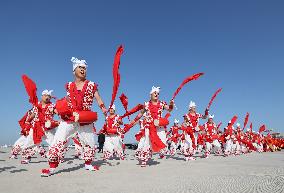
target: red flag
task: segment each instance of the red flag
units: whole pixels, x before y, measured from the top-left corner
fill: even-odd
[[[172,98],[172,101],[180,91],[183,86],[189,82],[193,80],[197,80],[198,78],[204,74],[205,73],[198,73],[196,74],[195,74],[191,76],[186,78],[177,89],[174,94]]]
[[[221,88],[217,90],[212,97],[207,107],[207,109],[209,109],[213,102],[213,101],[220,92],[221,92],[222,88]]]
[[[36,92],[37,92],[37,88],[35,83],[26,75],[23,75],[22,78],[22,80],[24,84],[26,91],[29,96],[29,102],[35,106],[39,105],[38,104],[38,100]]]
[[[141,111],[144,107],[144,105],[140,104],[137,105],[133,108],[127,112],[122,116],[120,117],[123,118],[127,116],[131,115],[139,111],[140,109]]]
[[[250,126],[250,127],[251,132],[253,128],[252,123],[251,121]]]
[[[248,122],[249,118],[249,113],[247,112],[244,123],[243,130],[244,130]]]
[[[222,122],[221,122],[217,125],[217,129],[219,129],[222,124]]]
[[[264,125],[262,125],[259,129],[259,133],[260,133],[266,130],[266,126]]]
[[[120,97],[119,97],[122,104],[127,114],[128,110],[128,98],[127,97],[123,92]],[[129,120],[129,115],[128,118]]]
[[[113,70],[113,77],[114,81],[113,86],[112,98],[109,109],[110,109],[110,108],[114,103],[118,89],[120,82],[119,65],[120,67],[120,58],[123,52],[123,47],[124,46],[120,45],[116,52],[115,59],[114,57]]]

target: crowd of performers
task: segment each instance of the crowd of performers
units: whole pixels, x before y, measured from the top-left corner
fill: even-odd
[[[55,174],[58,167],[64,160],[65,155],[68,150],[68,143],[73,140],[77,157],[85,161],[85,170],[94,171],[99,170],[98,166],[92,164],[95,157],[96,148],[95,143],[95,135],[105,134],[105,141],[103,149],[103,160],[107,160],[114,156],[124,160],[125,156],[124,152],[125,146],[123,142],[124,136],[137,123],[141,128],[135,136],[138,143],[135,155],[142,168],[148,165],[153,153],[159,153],[160,160],[167,156],[174,156],[179,151],[186,161],[194,160],[197,153],[206,158],[212,154],[223,156],[246,154],[255,151],[260,152],[275,151],[284,148],[284,139],[273,138],[266,130],[264,124],[257,133],[252,130],[252,123],[249,129],[244,130],[248,120],[248,114],[243,128],[236,122],[237,116],[233,117],[222,132],[219,124],[214,123],[214,115],[209,114],[209,108],[220,89],[214,94],[208,106],[203,114],[198,113],[195,102],[190,101],[188,110],[185,114],[181,123],[176,119],[171,127],[169,121],[170,114],[174,109],[174,99],[184,85],[193,80],[197,80],[203,73],[196,74],[184,80],[169,103],[160,100],[160,88],[153,86],[149,94],[149,100],[128,110],[128,98],[123,94],[119,97],[126,111],[125,115],[117,115],[114,103],[120,80],[120,75],[118,71],[120,63],[120,58],[124,47],[120,46],[115,54],[113,73],[114,82],[112,100],[107,109],[99,93],[97,84],[86,79],[87,65],[86,61],[72,57],[74,81],[66,84],[66,96],[52,104],[51,100],[53,99],[52,90],[44,90],[38,100],[36,84],[27,76],[23,74],[22,78],[32,107],[19,122],[21,129],[21,137],[14,143],[11,153],[11,159],[21,155],[21,164],[28,164],[35,153],[39,153],[43,157],[48,159],[49,167],[41,170],[41,175],[46,177]],[[97,113],[91,110],[94,99],[103,113],[105,121],[101,130],[97,131],[94,124],[98,119]],[[47,152],[41,144],[44,140],[48,146]],[[122,122],[128,116],[128,125]],[[130,116],[136,113],[135,119],[130,120]],[[206,123],[200,125],[200,119],[204,119]],[[54,119],[55,113],[59,116],[59,120]],[[165,117],[162,115],[166,111]]]

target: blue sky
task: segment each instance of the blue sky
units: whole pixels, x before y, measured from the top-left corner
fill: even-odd
[[[1,109],[0,114],[1,127],[0,144],[7,143],[12,144],[19,136],[19,127],[17,122],[30,106],[21,79],[21,74],[27,74],[37,83],[39,94],[45,88],[55,90],[54,94],[59,98],[65,95],[64,84],[73,79],[70,58],[73,56],[87,60],[89,66],[88,71],[88,78],[99,84],[99,91],[106,104],[110,103],[112,88],[112,67],[113,57],[119,44],[124,44],[125,51],[121,59],[121,84],[119,95],[123,92],[129,97],[129,105],[133,106],[149,99],[149,91],[153,85],[161,87],[161,99],[169,101],[173,93],[180,83],[186,76],[199,72],[206,73],[200,79],[189,84],[180,92],[176,99],[177,110],[172,113],[171,121],[175,118],[181,119],[182,115],[187,111],[189,100],[197,102],[199,112],[203,112],[215,90],[222,87],[223,91],[212,105],[211,113],[215,114],[216,122],[227,122],[235,114],[239,116],[239,121],[242,125],[246,112],[250,112],[255,131],[262,124],[266,124],[270,128],[283,132],[282,116],[284,92],[283,88],[284,78],[283,74],[284,50],[284,2],[280,0],[269,1],[265,0],[237,1],[208,0],[198,1],[87,1],[30,1],[2,1],[0,8],[0,49],[2,73],[0,77],[2,94],[0,96]],[[138,130],[137,126],[126,135],[126,142],[134,142],[134,135]],[[118,99],[116,102],[118,113],[125,113]],[[98,129],[103,125],[102,118],[97,123]],[[98,107],[95,103],[94,110],[99,111]]]

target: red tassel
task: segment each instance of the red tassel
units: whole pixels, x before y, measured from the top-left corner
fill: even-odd
[[[212,97],[207,107],[207,109],[209,109],[217,95],[222,91],[222,88],[221,88],[217,90]]]
[[[195,74],[191,76],[186,78],[177,89],[173,95],[172,100],[174,100],[174,99],[180,91],[184,85],[193,80],[197,80],[198,78],[204,74],[205,73],[199,73]]]

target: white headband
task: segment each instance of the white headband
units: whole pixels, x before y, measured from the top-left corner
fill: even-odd
[[[80,66],[87,68],[87,64],[86,66],[87,62],[84,60],[80,60],[77,58],[73,57],[72,56],[71,61],[73,64],[73,70],[74,72],[76,68]]]
[[[191,101],[190,102],[189,106],[190,110],[192,107],[196,107],[196,106],[195,102]]]
[[[52,94],[53,90],[49,90],[45,89],[47,90],[42,91],[42,95],[47,95],[52,96]]]
[[[211,119],[209,118],[213,119],[214,117],[214,115],[210,115],[209,113],[208,119]]]
[[[159,93],[160,91],[160,87],[158,87],[152,86],[152,88],[150,92],[150,94],[154,93],[155,92]]]
[[[175,119],[174,122],[176,124],[180,123],[179,122],[179,120]]]
[[[113,104],[110,108],[114,110],[116,110],[115,104]]]

